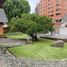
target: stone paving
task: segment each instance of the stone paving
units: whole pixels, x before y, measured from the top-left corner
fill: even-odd
[[[6,49],[6,50],[5,54],[2,48],[0,48],[0,67],[67,67],[67,60],[63,60],[55,61],[39,61],[28,59],[24,59],[18,58],[16,57],[12,54]],[[23,44],[24,44],[24,43],[23,42]]]
[[[1,49],[0,50],[0,67],[17,67],[18,66],[16,60],[16,58],[7,51],[6,52],[5,54],[3,53]]]
[[[6,53],[4,55],[4,51],[1,47],[0,50],[0,67],[19,67],[18,65],[18,61],[16,60],[19,60],[6,49]],[[0,38],[0,44],[3,45],[5,46],[3,47],[10,47],[21,46],[26,44],[25,41],[17,39],[4,38]]]
[[[0,45],[4,45],[6,47],[10,47],[21,46],[26,44],[26,42],[21,39],[16,39],[4,38],[0,38]]]

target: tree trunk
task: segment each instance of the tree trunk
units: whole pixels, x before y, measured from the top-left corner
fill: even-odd
[[[38,41],[37,34],[35,33],[31,33],[33,34],[29,34],[32,38],[32,40],[37,41]]]
[[[35,35],[34,38],[34,40],[38,41],[37,35]]]

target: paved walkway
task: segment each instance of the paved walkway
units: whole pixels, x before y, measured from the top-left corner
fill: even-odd
[[[0,38],[0,44],[3,45],[5,45],[1,47],[1,45],[0,48],[0,67],[27,67],[25,62],[16,57],[9,52],[6,47],[11,47],[19,46],[26,45],[26,42],[25,41],[20,39],[16,39],[4,38]],[[4,49],[7,51],[4,53]],[[5,47],[5,48],[1,48],[4,47]]]
[[[5,54],[2,51],[0,47],[0,67],[32,67],[30,64],[28,64],[28,62],[26,62],[26,60],[22,60],[22,59],[20,59],[11,54],[7,49]],[[31,61],[30,61],[31,62]],[[28,66],[29,65],[29,66]]]
[[[4,38],[0,38],[0,44],[5,46],[6,47],[10,47],[21,46],[26,44],[26,42],[21,39],[16,39]]]
[[[0,67],[19,67],[18,63],[18,59],[14,56],[13,56],[7,49],[5,54],[4,54],[2,49],[0,47]],[[27,43],[25,41],[17,39],[4,38],[0,38],[0,44],[5,46],[6,47],[12,47],[25,45]]]
[[[16,60],[17,60],[13,55],[8,52],[8,51],[4,54],[0,48],[0,67],[18,67]]]

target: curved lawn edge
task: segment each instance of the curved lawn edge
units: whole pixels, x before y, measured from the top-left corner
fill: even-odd
[[[9,56],[11,59],[10,60],[11,63],[16,62],[15,65],[13,63],[14,67],[16,67],[16,63],[18,65],[18,67],[67,67],[67,60],[60,60],[58,61],[58,60],[55,60],[55,61],[32,60],[32,59],[26,59],[26,58],[23,58],[21,59],[21,58],[18,58],[14,56],[13,54],[9,53],[9,51],[7,51],[7,53],[6,53],[7,55],[6,55],[7,58]],[[11,56],[11,57],[10,56]],[[13,57],[13,58],[12,58]],[[9,58],[8,59],[9,59]]]
[[[45,40],[45,41],[42,41],[40,40],[39,44],[38,42],[34,42],[32,45],[21,46],[21,47],[14,47],[14,48],[11,48],[9,49],[13,54],[16,55],[17,57],[19,57],[19,58],[30,58],[35,60],[48,60],[49,62],[50,60],[64,60],[64,59],[67,59],[67,43],[65,43],[64,48],[54,48],[54,47],[51,47],[51,44],[54,42],[52,40]],[[43,43],[45,43],[43,44]],[[49,43],[48,42],[49,42]],[[35,44],[36,43],[36,44]],[[45,45],[44,45],[45,44]],[[46,55],[46,56],[45,56]]]

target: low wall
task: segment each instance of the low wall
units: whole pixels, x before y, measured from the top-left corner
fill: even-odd
[[[67,38],[62,38],[64,37],[61,38],[58,36],[59,37],[55,36],[42,36],[41,38],[49,39],[54,40],[62,40],[66,42],[67,42]]]

